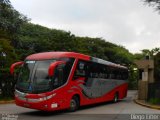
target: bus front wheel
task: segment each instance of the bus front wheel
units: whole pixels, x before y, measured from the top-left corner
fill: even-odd
[[[76,111],[79,107],[79,100],[77,96],[73,96],[70,102],[70,106],[69,111],[72,112]]]
[[[113,101],[114,103],[118,102],[119,97],[118,93],[115,93]]]

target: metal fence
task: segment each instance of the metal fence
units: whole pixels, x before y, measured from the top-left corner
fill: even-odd
[[[148,100],[152,98],[160,98],[160,82],[156,82],[154,83],[149,83],[148,86]]]

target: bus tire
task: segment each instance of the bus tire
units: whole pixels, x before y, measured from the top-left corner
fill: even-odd
[[[69,111],[72,112],[76,111],[79,107],[79,102],[80,104],[79,99],[77,96],[73,96],[70,102],[70,106]]]
[[[113,102],[115,103],[118,102],[119,96],[120,95],[116,92],[114,96]]]

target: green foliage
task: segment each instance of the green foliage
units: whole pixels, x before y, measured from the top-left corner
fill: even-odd
[[[1,63],[0,64],[0,68],[6,68],[10,66],[11,64],[17,60],[17,56],[14,51],[14,49],[11,45],[9,40],[8,39],[0,38],[0,55],[1,53],[0,58]],[[3,52],[5,55],[4,57],[2,54]]]
[[[13,100],[14,97],[2,97],[0,94],[0,101],[8,101]]]
[[[19,33],[18,36],[16,48],[18,48],[17,51],[20,55],[20,57],[24,59],[27,55],[34,53],[46,51],[74,51],[74,47],[75,45],[73,39],[74,35],[70,35],[72,34],[70,32],[66,32],[61,30],[50,29],[39,25],[35,25],[30,23],[27,23],[22,25]],[[27,52],[24,52],[25,51]]]
[[[160,98],[150,98],[149,101],[149,103],[156,105],[160,105]]]
[[[13,45],[13,44],[17,42],[15,40],[20,27],[24,21],[25,23],[27,19],[13,8],[11,5],[9,0],[0,0],[0,86],[1,92],[2,92],[0,96],[4,98],[5,96],[5,98],[13,96],[14,86],[15,86],[15,82],[10,75],[9,70],[10,65],[19,59],[18,58],[18,57],[16,53],[15,54],[15,49]]]
[[[23,24],[20,30],[18,37],[18,44],[16,48],[18,48],[17,50],[23,59],[28,55],[34,53],[45,51],[72,51],[90,55],[96,57],[97,57],[114,62],[120,64],[125,64],[127,65],[133,62],[133,55],[127,50],[124,47],[120,46],[107,42],[104,40],[100,38],[79,37],[77,37],[69,32],[67,32],[60,30],[50,29],[39,25],[35,25],[30,23],[25,23],[27,24]]]
[[[11,45],[9,40],[8,39],[0,38],[0,86],[2,94],[0,96],[5,97],[9,97],[13,96],[14,87],[15,83],[10,75],[9,70],[10,65],[16,61],[17,60],[17,56],[14,52],[14,48]]]
[[[139,74],[138,70],[134,69],[137,67],[135,65],[131,64],[129,67],[129,71],[128,84],[129,89],[134,90],[136,90],[138,86],[137,82],[138,83]]]
[[[141,60],[145,58],[144,54],[140,53],[135,53],[134,55],[134,59],[137,60]]]
[[[128,67],[128,65],[133,63],[133,55],[130,53],[128,53],[130,52],[123,47],[121,46],[117,46],[112,48],[113,52],[112,50],[112,56],[109,52],[108,56],[111,56],[109,58],[110,60],[115,62],[115,63],[127,65]],[[110,50],[111,52],[111,49]]]
[[[105,41],[99,38],[95,38],[83,37],[76,37],[75,39],[77,44],[76,45],[77,49],[76,47],[76,52],[77,52],[90,55],[96,57],[97,57],[108,60],[107,56],[105,56],[105,43],[106,45]]]
[[[111,61],[119,64],[123,64],[130,65],[128,64],[132,63],[133,59],[133,55],[127,50],[125,48],[106,41],[100,38],[96,38],[82,37],[76,37],[77,46],[77,50],[76,51],[96,57]]]
[[[150,6],[155,7],[155,9],[159,11],[160,9],[160,0],[142,0]]]
[[[0,3],[0,29],[5,31],[8,32],[13,35],[17,32],[21,24],[25,21],[27,21],[27,18],[14,9],[11,5],[9,1],[10,0],[1,0]]]
[[[145,59],[146,55],[151,57],[150,58],[150,59],[154,59],[154,56],[160,52],[160,48],[156,47],[157,48],[150,49],[152,50],[146,49],[141,50],[141,53],[138,53],[134,54],[134,57],[136,60]]]

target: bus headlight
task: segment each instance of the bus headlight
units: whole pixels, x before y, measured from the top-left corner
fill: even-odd
[[[30,102],[39,102],[44,101],[50,99],[56,95],[56,93],[54,93],[54,94],[40,98],[37,99],[33,98],[35,99],[29,98],[27,99],[29,103]]]

